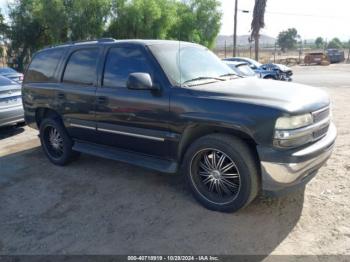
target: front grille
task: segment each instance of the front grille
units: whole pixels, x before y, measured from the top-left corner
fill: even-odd
[[[314,122],[315,123],[319,122],[327,118],[328,116],[329,118],[330,111],[329,107],[327,107],[316,111],[312,113]]]
[[[329,127],[329,124],[326,124],[328,125],[320,129],[313,132],[314,141],[315,140],[316,140],[321,138],[326,135]]]
[[[329,118],[330,112],[330,111],[329,107],[327,107],[316,111],[312,113],[314,123],[318,123]],[[325,136],[327,133],[329,126],[329,122],[325,122],[325,124],[320,125],[318,129],[313,131],[313,136],[314,140],[317,140]]]

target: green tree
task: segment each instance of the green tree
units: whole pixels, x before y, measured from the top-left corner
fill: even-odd
[[[294,28],[290,28],[285,31],[280,32],[277,38],[277,42],[278,44],[281,48],[283,52],[287,50],[285,49],[292,49],[296,47],[298,35],[297,30]]]
[[[8,27],[6,23],[5,22],[4,15],[3,17],[2,12],[0,8],[0,41],[3,41],[6,36],[8,32]],[[0,59],[1,61],[4,57],[4,48],[2,47],[0,47]],[[4,42],[3,43],[4,45]]]
[[[9,17],[10,15],[11,22],[10,26],[11,30],[9,31],[8,35],[11,40],[11,45],[9,51],[16,54],[19,66],[18,70],[22,71],[23,67],[24,59],[32,52],[38,48],[42,45],[42,41],[43,33],[45,30],[45,26],[41,22],[39,18],[35,14],[37,10],[34,4],[34,0],[25,0],[21,1],[17,0],[14,5],[10,10]]]
[[[317,37],[315,41],[315,44],[317,48],[319,48],[323,47],[324,43],[324,41],[322,37]]]
[[[73,41],[80,40],[95,39],[101,37],[103,34],[105,29],[105,25],[109,17],[112,5],[111,0],[64,0],[65,11],[67,19],[67,27],[68,39]]]
[[[3,17],[2,11],[0,8],[0,36],[3,38],[8,32],[9,27],[8,26],[5,22],[4,15]]]
[[[175,2],[172,0],[133,0],[129,1],[121,1],[115,2],[116,6],[116,10],[115,15],[110,24],[105,34],[119,39],[134,38],[166,38],[170,28],[176,20],[175,11]]]
[[[101,36],[103,32],[105,23],[109,15],[111,4],[111,0],[22,0],[16,0],[10,7],[9,13],[10,23],[10,29],[7,36],[11,39],[10,49],[16,56],[19,70],[23,70],[24,65],[35,51],[45,46],[52,45],[64,42],[68,40],[78,40],[89,39]]]
[[[219,10],[220,3],[216,0],[190,0],[182,2],[175,0],[133,0],[129,1],[121,0],[115,0],[113,6],[114,7],[113,18],[105,34],[119,39],[132,38],[174,39],[190,41],[202,44],[212,48],[220,29],[221,14]]]
[[[221,14],[218,10],[220,3],[216,0],[188,0],[184,1],[174,0],[14,0],[9,9],[10,27],[1,27],[3,21],[0,16],[0,35],[3,30],[11,40],[10,51],[16,58],[20,70],[22,70],[32,54],[45,46],[54,45],[62,42],[97,38],[103,35],[114,37],[118,39],[127,38],[154,38],[163,39],[167,38],[193,41],[212,47],[219,32],[220,26]]]
[[[188,0],[190,1],[179,3],[177,5],[177,13],[178,21],[173,27],[170,33],[170,38],[177,39],[187,41],[195,42],[206,46],[210,48],[213,47],[217,36],[220,30],[222,13],[219,10],[220,2],[216,0]]]
[[[343,46],[342,42],[338,39],[340,38],[334,38],[328,43],[327,48],[342,48]]]

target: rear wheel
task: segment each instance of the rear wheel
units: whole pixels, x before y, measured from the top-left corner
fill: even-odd
[[[256,160],[253,154],[247,145],[239,139],[228,135],[216,134],[203,137],[196,141],[187,151],[184,160],[184,170],[189,185],[195,198],[208,209],[229,212],[237,211],[250,203],[256,197],[258,190],[258,170]]]
[[[70,162],[77,154],[72,149],[73,143],[72,141],[60,120],[48,118],[50,119],[45,119],[41,122],[40,127],[40,138],[42,147],[45,153],[51,162],[57,165],[64,165]]]

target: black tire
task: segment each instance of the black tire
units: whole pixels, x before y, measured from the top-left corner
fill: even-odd
[[[191,145],[184,156],[182,170],[186,178],[188,184],[195,198],[205,207],[211,210],[226,212],[234,212],[248,205],[257,195],[259,188],[259,171],[257,158],[250,148],[248,147],[246,143],[236,137],[224,134],[212,134],[200,138]],[[212,167],[216,166],[216,170],[208,171],[208,166],[205,162],[205,156],[207,156],[207,160],[211,163]],[[213,165],[214,160],[217,165]],[[230,169],[226,168],[232,165]]]
[[[41,143],[43,150],[48,158],[53,164],[62,166],[67,164],[80,155],[72,150],[73,142],[69,136],[65,128],[60,120],[52,118],[46,118],[41,122],[40,127],[40,137]],[[53,132],[58,136],[54,139],[55,143],[50,140],[50,133]]]
[[[276,78],[272,76],[267,76],[263,79],[270,80],[276,80]]]
[[[26,126],[26,125],[25,121],[23,121],[18,123],[17,122],[17,127],[22,127]]]

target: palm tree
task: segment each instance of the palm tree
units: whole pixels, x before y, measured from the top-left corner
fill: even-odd
[[[349,64],[350,60],[350,39],[347,44],[348,48],[349,48],[347,61]]]
[[[260,29],[265,27],[263,26],[265,26],[264,18],[267,0],[255,0],[255,2],[253,14],[253,19],[251,25],[251,32],[250,41],[254,40],[255,46],[255,59],[258,60],[259,58],[258,54],[259,52],[259,45]]]

